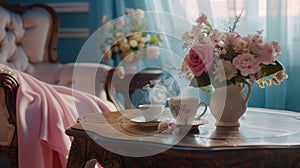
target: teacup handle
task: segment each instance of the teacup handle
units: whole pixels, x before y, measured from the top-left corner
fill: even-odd
[[[205,109],[203,111],[197,118],[200,118],[206,113],[207,109],[207,104],[204,102],[200,102],[199,105],[200,108],[201,104],[205,106]]]

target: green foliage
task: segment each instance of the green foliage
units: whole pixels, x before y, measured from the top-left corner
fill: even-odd
[[[262,73],[262,78],[269,76],[276,73],[277,72],[281,71],[282,69],[283,71],[283,67],[279,61],[275,61],[275,64],[263,65],[265,64],[261,65],[262,71],[261,69]]]
[[[190,83],[190,87],[191,86],[196,88],[203,87],[207,86],[211,84],[210,80],[209,75],[208,73],[203,73],[202,75],[197,77],[195,76],[193,77]]]

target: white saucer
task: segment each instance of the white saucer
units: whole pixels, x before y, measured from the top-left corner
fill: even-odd
[[[162,121],[170,118],[167,116],[160,116],[158,119],[150,121],[146,121],[144,117],[143,116],[140,116],[130,119],[131,122],[137,124],[139,124],[143,126],[155,126],[157,125]]]
[[[131,122],[135,124],[137,124],[143,126],[156,126],[162,121],[170,119],[170,117],[168,116],[161,116],[156,120],[149,121],[145,121],[145,118],[143,116],[140,116],[130,119]],[[200,118],[202,119],[197,118],[199,119],[195,119],[195,120],[191,126],[192,128],[196,128],[200,125],[203,125],[208,123],[208,120],[204,119]]]
[[[134,118],[133,119],[132,117],[131,122],[138,123],[150,123],[148,122],[153,123],[159,123],[161,120],[159,118],[155,120],[150,121],[146,121],[144,117],[143,116],[139,116]]]

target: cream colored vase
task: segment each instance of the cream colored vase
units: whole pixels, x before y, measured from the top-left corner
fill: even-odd
[[[210,104],[210,108],[211,114],[215,117],[216,121],[215,125],[218,126],[239,126],[239,120],[246,110],[249,97],[251,93],[251,87],[249,83],[245,83],[248,87],[248,91],[246,95],[243,91],[243,86],[242,88],[239,84],[233,85],[235,84],[230,84],[230,85],[218,88],[216,88],[212,96],[211,97]]]

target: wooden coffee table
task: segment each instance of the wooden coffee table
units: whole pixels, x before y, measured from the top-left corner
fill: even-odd
[[[157,132],[155,123],[134,123],[129,119],[138,116],[138,111],[134,110],[126,110],[118,112],[106,112],[102,114],[91,114],[83,117],[79,123],[66,130],[67,135],[74,137],[68,161],[68,168],[84,167],[85,163],[91,159],[96,159],[103,167],[212,167],[300,167],[300,113],[285,111],[277,111],[268,109],[248,108],[247,112],[240,121],[240,127],[230,128],[215,127],[213,118],[209,112],[202,118],[207,120],[209,124],[201,125],[188,133],[182,133],[178,135],[164,134]]]

